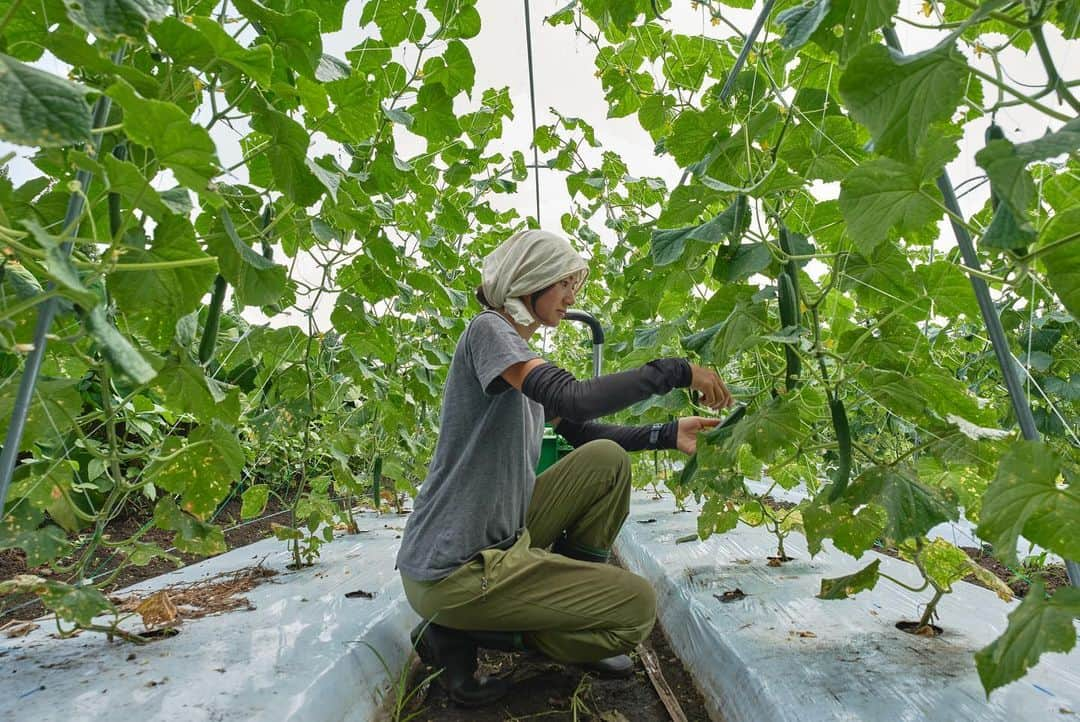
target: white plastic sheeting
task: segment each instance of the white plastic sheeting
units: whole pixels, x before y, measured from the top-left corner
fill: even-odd
[[[763,529],[745,527],[699,542],[675,544],[676,539],[696,532],[696,513],[674,513],[671,497],[655,500],[646,492],[635,492],[630,515],[617,541],[616,551],[625,566],[648,579],[657,592],[659,621],[704,695],[711,714],[728,722],[772,720],[1011,720],[1072,719],[1080,710],[1080,648],[1067,655],[1049,654],[1024,678],[998,690],[987,701],[976,673],[972,654],[999,636],[1016,604],[1005,604],[988,590],[959,582],[938,606],[945,634],[936,638],[915,637],[895,629],[896,621],[917,619],[930,594],[913,594],[885,580],[851,600],[827,601],[815,598],[822,578],[846,575],[879,558],[882,571],[917,587],[918,573],[907,563],[870,552],[858,561],[827,546],[816,558],[810,560],[803,537],[794,534],[785,541],[786,553],[796,559],[776,568],[766,566],[766,557],[776,553],[776,538]],[[737,588],[748,596],[725,604],[716,597]]]
[[[394,562],[404,518],[357,512],[361,534],[340,537],[322,547],[317,565],[293,573],[285,568],[292,562],[283,542],[270,538],[143,583],[122,592],[154,590],[178,582],[190,582],[261,563],[280,572],[244,595],[256,608],[184,622],[179,635],[141,646],[107,642],[103,634],[85,633],[74,639],[58,640],[48,636],[56,627],[49,621],[23,639],[0,639],[0,673],[4,688],[0,700],[0,719],[41,722],[182,720],[186,722],[244,720],[324,720],[366,722],[373,719],[392,680],[367,642],[379,653],[394,676],[403,669],[410,655],[408,631],[419,619],[406,603]],[[375,594],[372,599],[344,597],[356,589]],[[126,628],[141,630],[137,616]]]

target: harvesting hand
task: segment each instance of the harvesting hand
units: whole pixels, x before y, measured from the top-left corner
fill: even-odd
[[[688,455],[696,452],[697,438],[698,433],[717,426],[721,423],[721,419],[700,417],[684,417],[678,420],[677,448]]]
[[[722,380],[716,372],[707,368],[691,364],[692,375],[691,388],[701,393],[701,401],[707,406],[714,409],[726,408],[732,405],[733,397]]]

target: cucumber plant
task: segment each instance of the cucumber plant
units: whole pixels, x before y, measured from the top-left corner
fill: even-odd
[[[633,117],[684,173],[657,212],[624,229],[629,246],[615,286],[638,289],[612,311],[639,326],[673,325],[659,351],[693,353],[734,379],[751,407],[745,421],[721,439],[703,439],[683,481],[705,502],[698,526],[702,536],[735,527],[749,492],[742,480],[765,473],[779,486],[806,490],[796,518],[813,554],[826,539],[857,558],[877,542],[892,546],[919,570],[929,596],[917,628],[931,623],[939,601],[959,578],[979,572],[953,544],[928,535],[936,525],[965,515],[1000,560],[1013,560],[1019,536],[1072,560],[1080,553],[1076,542],[1053,533],[1047,515],[1063,521],[1080,516],[1076,482],[1077,407],[1070,380],[1077,377],[1077,289],[1078,99],[1047,39],[1074,48],[1078,17],[1072,3],[936,1],[913,10],[894,1],[870,3],[857,15],[844,3],[811,0],[768,3],[767,31],[736,64],[748,38],[727,17],[740,3],[711,0],[691,4],[707,31],[685,34],[642,4],[572,3],[548,18],[597,47],[596,71],[613,117]],[[1050,597],[1040,591],[1026,598],[1000,639],[975,656],[986,692],[1021,676],[1044,650],[1072,648],[1071,619],[1080,609],[1075,588],[1061,588]],[[1007,390],[984,333],[968,275],[991,285],[1016,361],[1023,366],[1043,442],[1018,441]],[[937,179],[960,152],[973,156],[985,178],[964,179],[956,187],[984,198],[984,207],[968,219],[947,215]],[[969,268],[939,237],[945,220],[964,225],[976,239],[982,270]],[[1035,48],[1047,85],[1037,92],[1008,80],[1016,49]],[[822,583],[825,598],[870,588],[881,576],[875,561],[856,578]],[[901,55],[882,40],[901,27],[922,51]],[[989,130],[984,149],[961,147],[966,129]],[[1031,508],[1009,503],[1023,488],[1039,499]],[[808,325],[802,339],[782,335],[800,319]],[[1009,116],[1017,137],[1006,139],[1000,128]],[[790,268],[793,259],[814,264],[812,272]],[[819,195],[822,183],[839,189],[838,195]],[[1029,461],[1034,472],[1025,480],[1017,470]],[[1025,638],[1040,640],[1023,653]]]

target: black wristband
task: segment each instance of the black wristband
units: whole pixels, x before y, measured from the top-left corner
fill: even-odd
[[[595,439],[606,439],[614,441],[627,451],[677,449],[678,420],[666,423],[641,426],[628,426],[610,425],[593,422],[579,422],[563,419],[555,429],[576,448]]]

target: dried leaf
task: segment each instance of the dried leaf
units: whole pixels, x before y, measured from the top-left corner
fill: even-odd
[[[178,610],[166,591],[159,591],[144,600],[133,610],[141,616],[144,626],[148,629],[173,623],[178,617]]]

